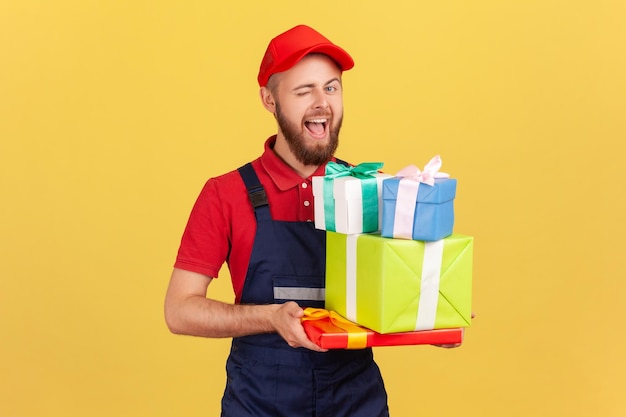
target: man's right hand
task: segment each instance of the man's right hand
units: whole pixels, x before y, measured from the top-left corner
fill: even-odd
[[[277,333],[293,348],[299,348],[301,347],[320,352],[326,352],[327,350],[320,347],[308,339],[300,320],[304,316],[304,311],[297,303],[290,301],[285,303],[278,305],[273,317],[272,323]]]

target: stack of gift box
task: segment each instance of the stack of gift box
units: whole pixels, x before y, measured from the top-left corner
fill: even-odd
[[[393,176],[381,172],[382,163],[366,163],[353,166],[330,162],[323,177],[313,177],[315,227],[326,231],[326,294],[325,309],[306,309],[303,324],[309,337],[320,346],[330,348],[362,348],[366,346],[421,344],[449,344],[462,342],[463,328],[470,326],[471,318],[472,266],[473,237],[453,233],[456,180],[440,172],[441,160],[437,155],[421,170],[411,164]]]

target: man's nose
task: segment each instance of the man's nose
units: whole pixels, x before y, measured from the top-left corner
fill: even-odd
[[[324,91],[320,89],[315,89],[313,93],[314,101],[313,107],[316,108],[327,108],[328,104],[326,95]]]

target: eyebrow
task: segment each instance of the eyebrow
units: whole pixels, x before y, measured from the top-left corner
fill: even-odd
[[[292,89],[292,91],[295,91],[304,88],[312,88],[316,85],[312,83],[308,83],[310,84],[305,84],[297,86]],[[341,86],[341,82],[340,78],[336,77],[331,79],[324,84],[324,86],[327,86],[335,82],[339,83]]]

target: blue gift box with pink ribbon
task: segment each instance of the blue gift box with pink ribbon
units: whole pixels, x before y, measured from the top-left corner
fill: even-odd
[[[434,241],[442,239],[451,235],[453,231],[454,219],[454,209],[453,205],[456,192],[456,179],[450,178],[448,174],[439,171],[441,164],[441,158],[437,155],[428,162],[423,171],[412,164],[398,172],[395,177],[386,179],[382,182],[382,222],[381,235],[389,238],[408,239],[424,241]]]

